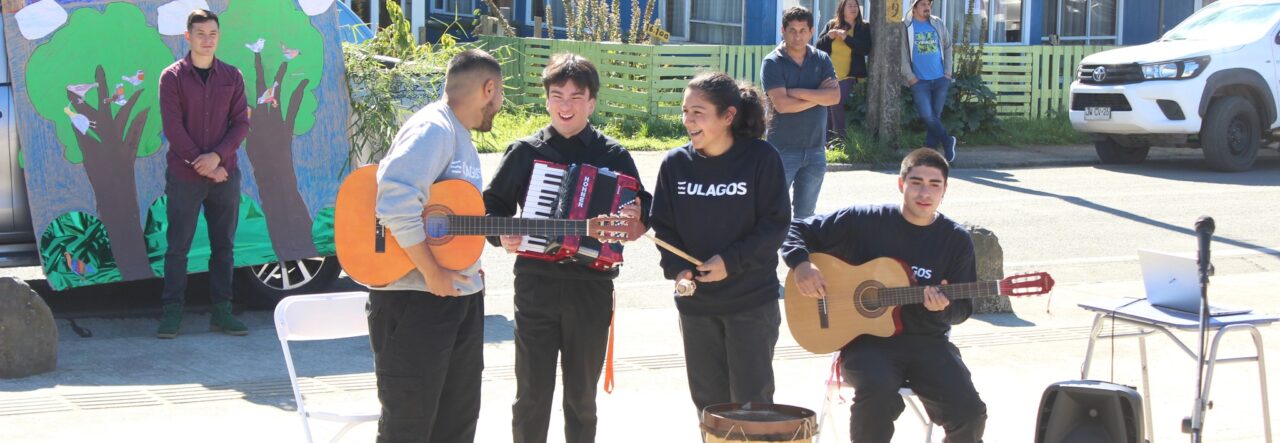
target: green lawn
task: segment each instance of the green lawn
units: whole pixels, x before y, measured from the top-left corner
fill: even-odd
[[[959,137],[960,147],[993,146],[1010,146],[1014,147],[1056,145],[1084,144],[1089,142],[1088,137],[1072,128],[1066,116],[1043,119],[1031,119],[1011,118],[1002,120],[1002,129],[993,131],[968,134]],[[900,160],[903,154],[887,147],[869,140],[860,128],[852,128],[845,143],[846,149],[834,149],[827,152],[828,163],[870,163],[882,166],[892,165]],[[904,130],[900,138],[899,146],[903,152],[912,147],[923,145],[925,137],[923,132]]]
[[[1080,144],[1089,142],[1087,136],[1074,130],[1065,116],[1034,120],[1024,119],[1004,119],[1002,128],[996,131],[973,133],[960,137],[960,146],[1026,146]],[[619,140],[627,149],[635,151],[665,151],[688,142],[686,132],[677,117],[663,117],[646,121],[638,119],[605,119],[598,113],[593,119],[593,124],[606,134]],[[476,142],[479,152],[503,152],[510,142],[530,135],[549,124],[549,118],[540,106],[508,106],[495,119],[492,132],[478,135]],[[893,165],[901,159],[901,153],[868,139],[858,127],[849,132],[844,149],[827,150],[828,163],[869,163],[881,166]],[[925,137],[923,132],[903,131],[899,144],[902,149],[922,145]]]
[[[615,120],[607,121],[598,114],[592,117],[592,123],[605,134],[619,140],[623,146],[632,151],[665,151],[688,143],[687,134],[678,119],[672,118],[653,119],[647,122],[634,119]],[[525,106],[523,107],[507,107],[495,117],[493,130],[476,138],[476,144],[479,152],[503,152],[512,141],[528,136],[549,124],[549,117],[541,107]]]

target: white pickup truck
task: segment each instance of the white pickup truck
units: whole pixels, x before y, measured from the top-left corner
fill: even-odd
[[[1070,121],[1075,129],[1091,135],[1100,161],[1111,164],[1130,164],[1144,161],[1151,146],[1180,146],[1201,148],[1209,168],[1222,171],[1246,171],[1252,166],[1265,139],[1277,138],[1280,80],[1280,0],[1220,0],[1193,14],[1156,42],[1095,53],[1083,59],[1071,88]]]

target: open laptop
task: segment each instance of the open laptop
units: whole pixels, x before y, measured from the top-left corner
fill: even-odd
[[[1200,311],[1200,289],[1197,259],[1149,250],[1139,249],[1138,254],[1148,301],[1155,306],[1198,315]],[[1209,308],[1210,316],[1222,316],[1250,313],[1250,309],[1211,304]]]

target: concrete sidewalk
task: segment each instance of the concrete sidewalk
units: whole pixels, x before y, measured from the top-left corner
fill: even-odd
[[[988,169],[1034,167],[1082,166],[1100,164],[1093,145],[1069,145],[1014,147],[1006,146],[967,146],[962,144],[958,148],[957,158],[952,168],[973,169]],[[1200,149],[1155,147],[1150,150],[1148,158],[1144,163],[1198,162],[1203,166],[1203,153]],[[1259,151],[1258,162],[1270,162],[1280,158],[1280,150],[1267,148]],[[873,168],[868,164],[835,164],[829,166],[828,170],[860,170]]]
[[[125,441],[259,442],[301,441],[303,435],[269,311],[244,313],[252,333],[246,338],[203,332],[208,316],[196,314],[186,317],[184,334],[175,340],[154,340],[154,318],[99,318],[58,321],[60,337],[59,364],[56,372],[15,380],[0,380],[0,442]],[[955,328],[952,339],[962,350],[989,410],[987,442],[1031,442],[1041,393],[1051,383],[1078,378],[1092,315],[1075,306],[1079,302],[1141,294],[1140,281],[1092,284],[1061,284],[1051,296],[1014,300],[1015,314],[981,315]],[[620,309],[617,315],[616,391],[599,395],[599,442],[700,442],[697,418],[688,393],[677,315],[663,288],[629,288],[625,296],[653,298],[652,309]],[[310,406],[377,407],[371,357],[365,337],[324,343],[294,343],[293,348]],[[482,414],[476,442],[510,442],[511,402],[515,392],[511,306],[488,305]],[[1213,383],[1214,408],[1207,416],[1206,442],[1263,442],[1256,367],[1249,365],[1225,365],[1219,367]],[[1152,338],[1148,344],[1153,391],[1155,441],[1183,441],[1178,422],[1191,411],[1196,365],[1166,338]],[[797,346],[784,323],[774,362],[777,385],[776,401],[821,411],[831,356],[812,355]],[[961,146],[955,167],[963,169],[1097,165],[1092,145],[1023,148]],[[1280,272],[1247,273],[1214,277],[1211,295],[1215,301],[1250,306],[1262,313],[1280,313],[1280,301],[1272,293]],[[1099,342],[1091,377],[1132,385],[1140,383],[1137,341]],[[1200,150],[1154,148],[1148,163],[1184,163],[1190,168],[1204,168]],[[897,423],[898,441],[920,442],[923,430],[908,410]],[[639,170],[655,175],[663,153],[647,152],[635,154]],[[1252,345],[1239,334],[1223,342],[1227,356],[1245,353]],[[344,441],[373,441],[374,425],[358,426]],[[313,422],[316,441],[327,441],[340,426]],[[836,406],[838,435],[847,435],[848,403]],[[563,441],[561,410],[553,411],[550,441]],[[1262,328],[1267,350],[1275,356],[1280,342],[1273,328]],[[36,267],[3,271],[27,279],[43,279]],[[486,153],[484,169],[493,171],[501,155]],[[1278,151],[1266,148],[1258,161],[1276,163]],[[831,165],[831,169],[869,169],[868,165]],[[1179,333],[1178,337],[1191,344],[1195,334]]]
[[[59,321],[62,336],[58,371],[25,379],[0,381],[0,441],[301,441],[302,433],[269,312],[249,312],[245,316],[253,331],[243,338],[203,332],[204,317],[188,318],[185,334],[172,341],[152,339],[153,319],[84,319],[76,326],[93,331],[93,338],[80,338],[67,321]],[[962,350],[989,409],[987,442],[1025,442],[1033,439],[1037,405],[1044,388],[1054,382],[1078,378],[1092,315],[1076,307],[1079,302],[1142,293],[1139,281],[1058,287],[1052,296],[1014,300],[1016,314],[980,315],[955,328],[952,339]],[[698,422],[688,394],[675,308],[620,310],[617,316],[616,391],[599,395],[599,442],[699,442]],[[362,338],[332,342],[295,344],[294,350],[310,405],[374,408],[376,400],[367,340]],[[1220,365],[1213,383],[1215,406],[1207,418],[1206,442],[1262,442],[1256,368],[1251,365]],[[499,315],[487,316],[482,415],[476,442],[510,441],[510,406],[515,390],[510,317]],[[1149,342],[1156,441],[1180,441],[1179,420],[1191,410],[1196,366],[1167,339],[1153,338]],[[830,356],[810,354],[796,346],[784,324],[774,363],[777,382],[776,401],[821,411]],[[1280,273],[1258,273],[1215,277],[1211,294],[1216,301],[1251,306],[1261,312],[1280,313],[1280,300],[1269,295]],[[1099,341],[1091,378],[1108,379],[1135,386],[1139,380],[1136,340],[1120,340],[1112,343]],[[898,441],[920,441],[922,429],[908,410],[898,422]],[[1244,335],[1228,336],[1223,346],[1228,354],[1239,354],[1252,348]],[[375,425],[361,425],[345,441],[372,441]],[[563,441],[561,409],[553,411],[551,441]],[[318,441],[327,440],[339,427],[321,422],[313,425]],[[839,435],[847,434],[848,403],[836,406]],[[1272,328],[1262,328],[1269,353],[1280,351],[1280,341]],[[1195,334],[1179,333],[1179,337],[1193,344]]]

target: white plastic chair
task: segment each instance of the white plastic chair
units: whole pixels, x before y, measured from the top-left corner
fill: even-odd
[[[840,364],[839,351],[833,355],[831,362],[831,375],[826,382],[823,408],[818,426],[819,430],[831,432],[819,432],[819,441],[845,441],[840,439],[841,423],[835,422],[835,406],[840,402],[841,390],[846,388],[853,389],[843,381],[843,376],[837,376],[836,367]],[[923,427],[924,443],[931,443],[934,425],[929,419],[911,387],[903,386],[898,391],[906,404],[914,414]],[[829,423],[829,428],[824,426]],[[824,436],[831,436],[825,439]]]
[[[368,294],[364,292],[347,292],[341,293],[290,296],[285,298],[277,305],[274,315],[276,330],[281,343],[285,361],[307,442],[312,442],[308,419],[347,423],[330,441],[337,441],[357,424],[380,419],[380,410],[345,412],[309,409],[305,407],[288,342],[295,341],[330,340],[368,335],[368,326],[365,310]]]

